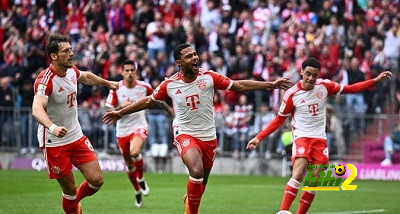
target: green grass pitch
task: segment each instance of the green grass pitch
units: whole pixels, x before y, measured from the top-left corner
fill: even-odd
[[[150,195],[144,198],[144,205],[141,209],[134,206],[134,196],[133,189],[125,173],[118,173],[104,172],[105,183],[100,192],[91,197],[83,199],[82,207],[85,214],[122,214],[126,213],[149,214],[180,214],[184,213],[183,196],[186,191],[186,184],[188,176],[183,174],[146,174],[146,179],[151,189]],[[201,203],[200,214],[247,214],[276,213],[279,208],[284,186],[289,178],[258,176],[224,176],[211,174],[208,186]],[[47,172],[27,171],[0,170],[0,213],[28,214],[35,213],[62,213],[61,202],[61,191],[56,181],[47,179]],[[358,185],[357,191],[319,191],[309,212],[310,213],[400,213],[400,182],[368,181],[355,180],[352,184]],[[301,192],[300,191],[290,211],[295,213]],[[74,172],[77,185],[84,179],[79,172]]]

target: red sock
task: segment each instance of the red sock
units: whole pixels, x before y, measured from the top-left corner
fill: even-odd
[[[139,155],[137,158],[133,158],[133,163],[136,169],[135,170],[137,174],[137,178],[140,180],[143,179],[144,168],[144,164],[143,159],[141,154],[139,154]]]
[[[190,212],[192,214],[198,214],[198,212],[202,195],[203,191],[204,191],[203,184],[203,178],[197,179],[190,176],[187,184],[188,201]]]
[[[301,196],[300,203],[299,208],[298,206],[297,214],[305,214],[307,212],[310,207],[313,200],[315,196],[315,191],[304,191]]]
[[[73,196],[67,195],[63,193],[62,204],[63,209],[66,214],[76,214],[78,208],[78,204],[76,200],[76,195]]]
[[[96,193],[100,188],[101,187],[96,187],[92,185],[86,180],[82,182],[78,190],[77,189],[76,201],[78,202],[85,197],[90,196]]]
[[[296,180],[292,178],[291,178],[287,184],[284,193],[283,198],[281,204],[281,210],[289,210],[290,207],[297,195],[299,185],[301,184]]]
[[[127,172],[127,174],[136,192],[137,192],[141,189],[140,188],[139,184],[136,178],[137,177],[136,173],[136,169],[135,171]]]

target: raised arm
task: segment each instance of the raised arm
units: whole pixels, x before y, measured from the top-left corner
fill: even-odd
[[[358,93],[363,91],[377,84],[393,77],[393,74],[389,71],[384,71],[376,77],[376,78],[365,81],[360,82],[350,85],[345,85],[341,93],[344,94]]]
[[[247,80],[240,80],[234,81],[231,87],[231,90],[234,90],[240,92],[244,92],[253,90],[270,89],[280,88],[285,90],[289,88],[290,86],[291,81],[287,78],[280,78],[272,82],[263,81]]]
[[[109,81],[97,76],[94,74],[90,72],[86,71],[81,71],[81,75],[78,80],[78,82],[88,85],[100,85],[105,86],[109,88],[114,90],[118,89],[118,82],[113,81]]]
[[[46,128],[50,130],[55,136],[59,137],[63,137],[67,134],[68,130],[64,127],[62,126],[58,126],[51,121],[48,115],[45,110],[47,106],[48,100],[48,98],[43,96],[35,95],[34,98],[32,106],[32,114],[35,119],[42,125]]]
[[[147,109],[153,106],[156,102],[150,97],[152,96],[147,96],[140,99],[121,109],[120,110],[107,112],[102,118],[102,122],[109,125],[113,123],[121,118],[125,115]]]

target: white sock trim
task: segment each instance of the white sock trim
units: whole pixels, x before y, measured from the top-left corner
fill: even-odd
[[[91,185],[88,181],[88,185],[91,189],[98,190],[101,188],[99,187],[98,187]]]
[[[195,182],[202,182],[203,180],[203,178],[194,178],[191,176],[189,176],[189,179]]]
[[[315,195],[317,193],[315,191],[311,191],[307,190],[306,192],[310,193],[311,194]]]
[[[287,185],[291,186],[293,188],[298,189],[300,185],[300,182],[293,178],[292,178],[288,181]]]
[[[73,196],[69,195],[68,195],[62,192],[62,196],[68,200],[75,200],[76,199],[76,195],[71,195]]]

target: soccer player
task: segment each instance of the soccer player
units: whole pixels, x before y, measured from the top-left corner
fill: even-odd
[[[329,158],[325,129],[326,121],[326,111],[327,99],[329,95],[333,95],[353,93],[358,93],[392,77],[392,73],[388,71],[382,72],[377,78],[350,85],[344,85],[325,79],[317,79],[321,66],[319,61],[314,58],[309,58],[302,63],[302,71],[301,69],[302,80],[285,92],[278,114],[268,125],[268,126],[248,142],[247,149],[256,149],[260,142],[280,127],[291,113],[292,115],[292,133],[294,141],[292,151],[292,157],[293,171],[292,176],[285,188],[280,210],[283,211],[288,211],[296,196],[307,166],[310,163],[314,165],[322,164],[324,165],[328,164]],[[315,196],[315,191],[306,191],[301,194],[300,204],[297,213],[306,213],[310,206]],[[313,172],[313,176],[318,178],[319,174],[324,168],[319,167]]]
[[[136,192],[136,207],[142,207],[142,194],[146,196],[149,194],[149,188],[144,178],[144,160],[141,151],[147,137],[148,124],[146,120],[146,116],[144,110],[124,116],[121,120],[117,121],[116,134],[119,147],[128,169],[128,176]],[[152,94],[153,90],[149,84],[142,81],[137,80],[137,70],[134,61],[127,60],[122,63],[122,72],[123,80],[119,81],[119,90],[110,90],[107,100],[106,105],[111,110],[118,110],[144,97]],[[172,112],[167,104],[162,103],[163,108],[172,115]]]
[[[103,123],[111,124],[125,115],[146,109],[158,102],[164,101],[167,97],[171,97],[173,104],[175,116],[173,123],[174,144],[189,172],[189,179],[187,185],[187,195],[185,195],[185,213],[197,214],[202,196],[213,164],[217,149],[217,144],[215,124],[213,114],[213,98],[215,89],[226,90],[234,90],[243,92],[251,90],[277,88],[288,89],[290,80],[281,78],[273,82],[246,80],[233,81],[226,77],[215,72],[199,69],[199,57],[196,51],[188,44],[181,44],[174,48],[174,59],[180,70],[168,79],[164,80],[155,90],[151,96],[147,96],[120,110],[106,113],[103,117]]]
[[[73,55],[71,44],[66,36],[59,34],[52,34],[46,42],[46,52],[51,60],[52,64],[40,73],[34,83],[34,98],[32,106],[32,113],[35,118],[40,124],[38,128],[38,140],[47,162],[49,179],[57,179],[62,191],[62,206],[65,213],[81,213],[79,202],[82,198],[92,195],[98,191],[103,184],[103,176],[93,148],[88,138],[83,135],[78,119],[77,110],[77,82],[90,85],[102,85],[114,90],[118,89],[118,83],[105,80],[87,71],[81,71],[73,65]],[[73,165],[81,171],[85,178],[77,191],[75,184],[75,180],[72,171]]]

